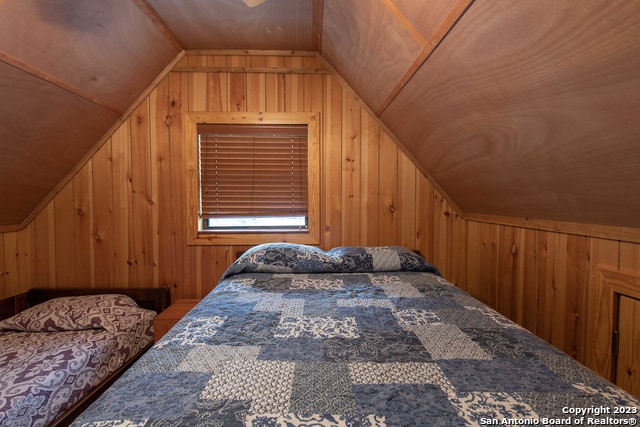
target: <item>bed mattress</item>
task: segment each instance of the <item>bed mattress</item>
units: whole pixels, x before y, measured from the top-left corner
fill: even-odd
[[[553,425],[581,418],[577,408],[606,408],[610,412],[588,415],[594,420],[612,424],[637,422],[639,401],[445,280],[436,269],[410,251],[395,247],[373,248],[348,247],[326,252],[290,245],[262,245],[250,251],[229,268],[219,284],[75,422],[75,426],[155,425],[352,426],[471,426],[506,422]]]

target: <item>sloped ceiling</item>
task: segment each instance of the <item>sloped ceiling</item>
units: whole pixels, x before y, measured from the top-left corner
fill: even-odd
[[[19,227],[160,73],[184,49],[316,50],[346,81],[460,209],[467,215],[493,215],[640,228],[640,2],[620,0],[429,0],[99,0],[0,0],[0,228]]]

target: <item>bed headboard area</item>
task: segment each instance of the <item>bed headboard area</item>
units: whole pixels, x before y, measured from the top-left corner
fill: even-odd
[[[106,294],[123,294],[128,296],[135,300],[140,307],[158,312],[159,313],[168,307],[171,302],[170,289],[166,287],[161,288],[33,288],[26,292],[15,296],[0,300],[0,320],[17,314],[25,309],[54,298],[70,296]]]

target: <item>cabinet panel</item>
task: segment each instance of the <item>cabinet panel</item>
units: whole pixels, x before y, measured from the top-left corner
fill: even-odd
[[[640,300],[623,295],[621,295],[619,300],[618,313],[619,349],[616,372],[616,382],[619,386],[637,396],[640,396]]]

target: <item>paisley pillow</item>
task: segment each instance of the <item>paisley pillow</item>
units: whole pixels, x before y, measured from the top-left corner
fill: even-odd
[[[232,275],[243,273],[354,273],[397,271],[409,271],[428,272],[440,275],[438,269],[409,249],[397,246],[366,247],[360,246],[344,246],[325,251],[313,246],[275,242],[256,246],[248,250],[227,269],[221,278],[224,279]]]
[[[135,301],[126,295],[114,294],[103,294],[99,295],[92,295],[55,298],[27,309],[7,319],[0,321],[0,330],[47,332],[58,331],[67,331],[93,329],[102,329],[115,333],[129,329],[135,324],[136,320],[149,315],[153,312],[139,308]],[[131,319],[132,315],[135,319]]]

